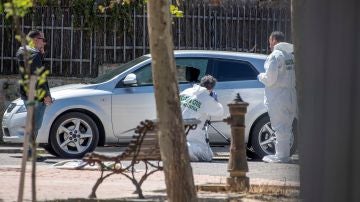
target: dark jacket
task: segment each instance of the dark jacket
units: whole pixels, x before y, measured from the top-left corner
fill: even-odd
[[[43,54],[40,53],[40,51],[34,48],[27,46],[26,48],[29,54],[29,60],[32,60],[30,67],[31,74],[35,74],[35,73],[37,69],[42,67],[43,65]],[[23,47],[20,47],[16,54],[18,61],[18,62],[19,67],[25,67],[24,64],[24,52],[25,52]],[[44,89],[46,93],[44,97],[49,96],[51,97],[50,90],[48,85],[48,81],[46,79],[46,82],[41,85],[36,84],[36,89],[40,88]],[[20,86],[20,95],[23,100],[27,100],[28,99],[25,89],[24,91],[24,87],[21,83]],[[25,76],[25,72],[19,71],[20,73],[21,79],[24,80]],[[45,72],[46,71],[46,67],[45,67],[41,73]],[[37,100],[39,101],[43,101],[43,99],[41,100]]]

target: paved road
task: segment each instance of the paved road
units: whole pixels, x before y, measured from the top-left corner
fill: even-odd
[[[292,157],[294,159],[293,163],[285,164],[272,164],[266,163],[259,161],[248,161],[249,172],[247,174],[251,179],[255,179],[274,180],[279,181],[299,183],[299,167],[297,163],[298,159],[296,155]],[[224,160],[214,160],[213,162],[191,163],[193,169],[193,173],[199,175],[222,176],[228,176],[227,168],[228,162],[226,157],[228,154],[227,152],[229,148],[227,147],[213,147],[213,151],[219,154],[224,155],[224,158],[218,158]],[[21,153],[0,153],[0,166],[5,167],[9,166],[12,167],[16,166],[20,166],[21,162]],[[44,167],[53,165],[55,163],[65,160],[58,158],[46,153],[41,154],[45,160],[38,162],[38,166]],[[103,152],[114,153],[114,151],[120,151],[124,148],[105,147],[107,148],[99,148],[96,150]]]

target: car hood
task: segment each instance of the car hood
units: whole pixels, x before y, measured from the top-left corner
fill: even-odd
[[[68,85],[61,86],[55,87],[50,89],[52,98],[56,100],[68,98],[81,97],[85,97],[89,96],[100,95],[109,94],[110,92],[105,91],[97,89],[97,85],[79,84],[70,84]]]
[[[50,91],[52,93],[59,91],[71,89],[81,89],[90,87],[91,85],[86,84],[82,84],[78,83],[80,84],[71,84],[59,86],[51,88]]]

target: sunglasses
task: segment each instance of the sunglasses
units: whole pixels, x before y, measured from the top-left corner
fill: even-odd
[[[46,39],[41,37],[37,37],[37,39],[42,39],[44,43],[45,41],[46,43]]]

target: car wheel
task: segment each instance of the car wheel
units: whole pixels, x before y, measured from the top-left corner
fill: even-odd
[[[257,158],[261,159],[265,156],[267,155],[271,155],[275,154],[275,144],[276,138],[274,133],[271,127],[270,119],[269,116],[264,116],[258,120],[255,125],[252,132],[251,143],[251,148],[254,152],[256,154],[251,157],[255,158],[257,157]],[[297,123],[296,119],[294,119],[293,126],[293,136],[290,140],[291,148],[290,153],[291,155],[295,153],[297,148],[297,136],[296,131]]]
[[[246,156],[251,159],[254,160],[260,159],[259,158],[259,157],[254,150],[253,147],[249,146],[251,147],[247,147],[246,152]]]
[[[97,126],[95,122],[87,115],[83,113],[77,112],[70,112],[59,117],[54,123],[51,129],[50,140],[52,146],[54,150],[60,157],[69,158],[79,158],[83,157],[86,153],[94,150],[98,142],[99,138],[99,134]]]
[[[38,146],[43,147],[41,148],[45,149],[45,151],[54,156],[59,156],[54,150],[52,146],[49,144],[43,144]]]

